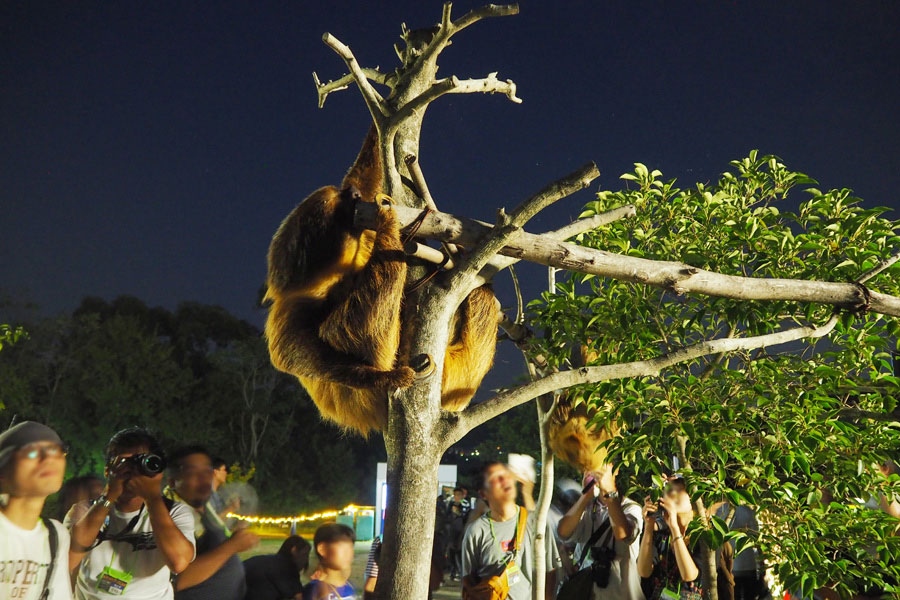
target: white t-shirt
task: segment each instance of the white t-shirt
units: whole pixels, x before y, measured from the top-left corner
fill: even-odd
[[[0,598],[19,600],[37,600],[42,592],[50,563],[51,555],[48,530],[41,520],[33,530],[23,530],[13,523],[0,511]],[[70,539],[68,531],[58,522],[50,520],[57,532],[58,542],[54,570],[49,587],[49,600],[71,600],[72,593],[68,576],[68,555]]]
[[[138,600],[170,600],[174,598],[174,592],[170,582],[171,571],[167,566],[163,554],[157,547],[146,506],[135,512],[123,513],[112,507],[105,526],[106,535],[115,539],[101,542],[86,554],[78,569],[74,596],[79,600],[109,600],[111,595],[98,589],[98,582],[105,567],[132,574],[133,577],[120,597]],[[169,512],[176,526],[194,546],[194,514],[187,505],[176,502]],[[70,527],[80,519],[90,507],[89,503],[81,503],[71,509],[65,520],[66,525]]]
[[[614,540],[614,546],[616,557],[611,561],[609,582],[606,588],[593,587],[593,599],[640,600],[644,599],[636,563],[640,548],[640,539],[643,527],[642,507],[628,498],[622,498],[622,509],[632,529],[632,536],[625,540]],[[590,539],[594,531],[598,530],[609,518],[607,508],[601,504],[594,502],[583,514],[568,542],[577,542],[573,560],[578,560],[581,556],[583,547]],[[593,546],[608,549],[612,540],[611,526]],[[583,565],[575,565],[584,568],[592,564],[591,552],[588,551]]]

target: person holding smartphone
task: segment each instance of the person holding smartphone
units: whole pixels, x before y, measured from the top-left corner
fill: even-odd
[[[644,592],[648,600],[699,600],[702,596],[701,573],[689,540],[684,535],[695,514],[683,476],[676,474],[668,478],[662,497],[656,503],[648,496],[645,500],[643,511],[644,521],[644,532],[637,561],[638,571],[643,580]]]

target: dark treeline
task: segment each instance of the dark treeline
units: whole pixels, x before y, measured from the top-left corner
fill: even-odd
[[[256,467],[251,483],[260,495],[262,509],[268,513],[286,513],[374,500],[375,462],[384,459],[384,445],[376,435],[368,441],[346,435],[324,422],[298,382],[272,368],[260,330],[219,307],[185,302],[174,311],[149,307],[137,298],[122,296],[110,302],[87,297],[71,315],[22,323],[28,336],[0,352],[0,416],[4,429],[13,417],[40,421],[55,428],[69,445],[68,467],[72,476],[103,471],[102,448],[113,432],[129,425],[142,425],[155,429],[168,448],[185,443],[202,443],[227,461],[245,468]]]

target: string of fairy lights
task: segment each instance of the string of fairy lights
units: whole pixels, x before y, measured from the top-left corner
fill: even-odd
[[[268,525],[282,525],[300,522],[315,521],[334,518],[342,514],[352,514],[355,516],[357,512],[366,511],[371,511],[374,513],[375,507],[371,506],[359,506],[351,504],[340,510],[331,510],[314,513],[289,516],[265,516],[243,515],[231,512],[226,515],[227,518],[233,518],[253,524]]]

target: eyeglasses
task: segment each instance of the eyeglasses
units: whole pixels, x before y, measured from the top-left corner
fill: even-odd
[[[68,451],[66,447],[62,445],[53,443],[47,444],[31,443],[20,447],[17,451],[18,457],[28,460],[35,460],[39,458],[57,458],[66,456]]]

